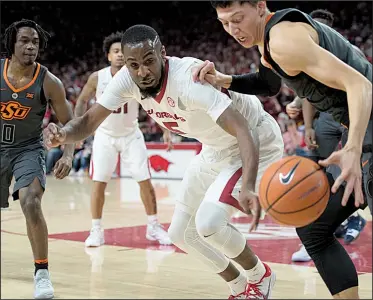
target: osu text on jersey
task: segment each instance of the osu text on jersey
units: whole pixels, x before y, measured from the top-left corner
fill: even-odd
[[[31,107],[24,106],[17,102],[13,101],[10,101],[6,102],[1,102],[1,117],[3,120],[7,120],[7,121],[15,119],[18,120],[22,120],[26,118],[29,113],[31,109]]]

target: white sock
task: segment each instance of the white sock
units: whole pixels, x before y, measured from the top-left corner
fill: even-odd
[[[101,228],[101,219],[92,219],[92,228],[96,228],[97,227]]]
[[[258,257],[258,261],[257,263],[252,269],[248,270],[246,270],[247,279],[248,283],[257,283],[262,279],[266,272],[266,269],[264,265]]]
[[[232,295],[235,296],[239,294],[244,292],[246,289],[247,283],[247,279],[244,273],[240,273],[238,277],[233,280],[229,282],[227,282],[230,288],[231,292]]]
[[[153,224],[158,223],[158,219],[156,214],[152,215],[148,215],[148,224]]]

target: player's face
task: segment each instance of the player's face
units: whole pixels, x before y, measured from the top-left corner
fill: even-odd
[[[124,66],[125,62],[124,61],[124,57],[121,48],[121,43],[119,42],[115,43],[113,43],[110,47],[109,53],[108,55],[108,59],[112,66],[119,67],[120,67]]]
[[[123,45],[123,53],[125,58],[125,62],[128,69],[130,73],[132,79],[138,86],[141,90],[145,90],[157,87],[159,86],[162,76],[165,52],[159,41],[158,42],[150,41],[146,41],[135,45]]]
[[[15,57],[24,65],[28,66],[33,64],[37,57],[39,49],[39,37],[37,32],[35,29],[28,27],[19,28],[17,33],[15,46],[14,53]]]
[[[262,27],[263,20],[262,19],[265,13],[266,7],[264,2],[260,2],[255,6],[250,5],[252,4],[246,3],[240,4],[239,1],[235,1],[229,6],[224,8],[218,7],[216,8],[218,20],[222,23],[224,30],[237,40],[236,41],[246,48],[250,48],[260,42],[261,33],[260,31]]]

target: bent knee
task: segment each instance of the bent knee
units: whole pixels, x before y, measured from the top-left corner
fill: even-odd
[[[203,202],[203,203],[198,210],[195,219],[197,233],[202,237],[208,237],[213,235],[219,232],[228,224],[227,214],[223,209],[219,207],[215,204],[210,202]]]
[[[330,233],[328,230],[316,232],[315,231],[312,227],[307,226],[299,228],[296,228],[296,231],[299,237],[306,249],[308,253],[312,256],[312,255],[324,250],[325,249],[330,245],[335,242],[336,239],[333,233]]]
[[[43,191],[41,187],[40,188],[34,185],[30,185],[27,189],[27,191],[21,195],[20,200],[21,207],[26,217],[29,216],[32,218],[36,218],[41,210],[41,200],[43,193]]]

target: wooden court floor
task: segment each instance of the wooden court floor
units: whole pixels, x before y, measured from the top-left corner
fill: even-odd
[[[108,184],[103,222],[105,229],[106,246],[87,249],[83,245],[91,225],[89,209],[91,182],[87,177],[69,177],[61,181],[48,176],[47,189],[43,199],[43,209],[49,228],[49,260],[51,276],[55,290],[55,298],[66,299],[142,298],[177,299],[227,299],[229,291],[226,284],[201,263],[173,246],[160,246],[145,239],[146,217],[139,196],[137,184],[130,179],[114,179]],[[236,226],[247,236],[248,242],[259,256],[270,265],[278,276],[272,297],[276,299],[326,299],[331,298],[312,263],[291,264],[291,254],[298,249],[299,245],[294,229],[276,225],[267,218],[262,222],[257,232],[248,235],[249,218],[241,217],[233,220]],[[12,202],[9,210],[1,212],[1,299],[33,298],[33,267],[32,254],[26,234],[25,222],[18,202]],[[372,228],[369,213],[362,212],[370,221],[357,241],[346,247],[359,272],[360,297],[372,300]],[[157,195],[159,220],[167,228],[171,219],[180,182],[173,180],[153,180]]]

